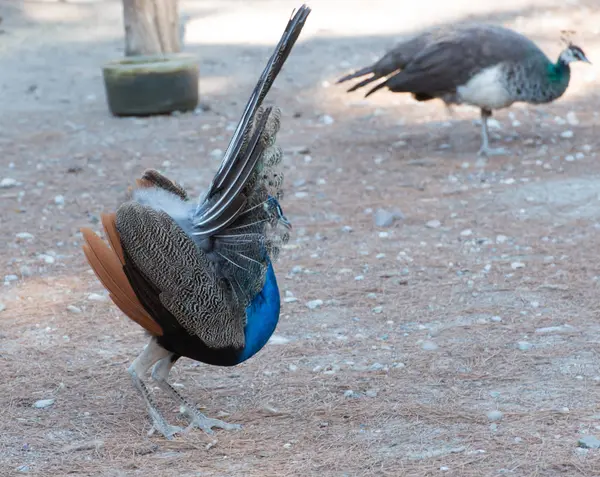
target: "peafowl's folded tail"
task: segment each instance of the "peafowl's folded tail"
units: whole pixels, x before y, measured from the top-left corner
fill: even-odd
[[[154,336],[161,336],[163,331],[159,324],[152,319],[139,301],[128,280],[123,269],[124,256],[115,222],[115,214],[102,214],[102,221],[105,232],[112,248],[108,247],[103,240],[88,228],[81,229],[85,243],[83,249],[88,262],[100,281],[108,291],[113,302],[120,308],[122,312],[145,329]]]

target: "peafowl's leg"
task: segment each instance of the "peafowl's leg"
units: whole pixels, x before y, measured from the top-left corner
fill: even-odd
[[[194,404],[188,401],[172,386],[167,381],[168,376],[177,356],[169,352],[169,356],[162,359],[154,366],[152,373],[153,378],[161,388],[172,396],[182,407],[182,411],[191,421],[189,425],[184,432],[188,431],[195,426],[208,434],[213,434],[212,428],[220,428],[226,430],[234,430],[241,429],[240,425],[227,423],[221,420],[209,418],[200,412]]]
[[[498,148],[494,149],[489,147],[489,133],[488,126],[487,122],[488,118],[492,116],[492,111],[487,109],[481,108],[481,137],[482,143],[479,151],[477,156],[484,156],[503,155],[508,152],[503,148]]]
[[[142,396],[145,402],[154,427],[149,434],[157,430],[168,439],[172,439],[174,434],[183,430],[180,427],[169,425],[158,409],[150,392],[140,376],[144,376],[149,369],[156,363],[170,355],[170,352],[159,346],[154,337],[147,346],[133,362],[128,370],[131,376],[134,385],[138,390]]]

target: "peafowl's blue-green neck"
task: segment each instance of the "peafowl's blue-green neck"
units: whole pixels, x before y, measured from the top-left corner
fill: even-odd
[[[548,66],[548,76],[549,80],[553,83],[557,83],[561,85],[568,85],[570,78],[570,67],[568,63],[563,59],[561,54],[556,63],[550,63]]]
[[[280,298],[278,286],[274,270],[271,263],[269,261],[266,277],[265,284],[261,292],[255,297],[246,310],[245,347],[238,357],[240,363],[248,359],[261,350],[268,341],[275,330],[279,319],[280,309]]]

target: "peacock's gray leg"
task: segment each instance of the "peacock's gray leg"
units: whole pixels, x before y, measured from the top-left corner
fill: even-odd
[[[186,400],[177,390],[168,383],[167,379],[174,362],[172,353],[169,353],[169,356],[162,358],[154,367],[152,373],[153,378],[161,388],[172,396],[180,405],[183,408],[182,411],[191,421],[189,425],[183,432],[187,432],[195,426],[208,434],[213,434],[212,428],[220,428],[226,430],[234,430],[241,429],[241,425],[232,424],[216,419],[209,418],[200,412],[195,405]]]
[[[477,156],[487,156],[487,157],[495,155],[504,155],[508,152],[503,148],[498,148],[494,149],[489,147],[489,133],[488,126],[487,122],[488,118],[492,116],[492,111],[487,109],[481,108],[481,137],[482,143],[479,151]]]
[[[167,439],[171,439],[175,433],[183,431],[181,427],[169,425],[158,409],[150,392],[146,385],[141,378],[153,365],[171,354],[170,352],[159,346],[154,337],[147,346],[133,362],[128,370],[131,376],[134,385],[138,390],[142,396],[146,404],[150,417],[153,422],[153,428],[149,434],[151,434],[156,430],[163,434]]]

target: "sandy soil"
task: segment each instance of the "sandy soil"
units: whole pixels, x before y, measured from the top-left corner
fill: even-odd
[[[208,413],[245,426],[240,432],[192,433],[169,442],[158,436],[147,437],[150,421],[125,369],[147,341],[138,326],[124,318],[106,297],[81,254],[80,226],[98,228],[99,213],[112,210],[124,199],[126,189],[147,166],[159,168],[197,194],[207,186],[242,107],[296,1],[185,1],[182,6],[191,16],[186,49],[200,57],[203,113],[144,119],[114,119],[108,114],[99,67],[124,52],[119,1],[58,2],[1,0],[0,5],[0,179],[14,179],[18,184],[0,190],[1,269],[5,282],[0,295],[0,475],[191,476],[591,476],[600,476],[600,451],[577,448],[580,437],[600,434],[600,383],[598,306],[600,202],[597,66],[574,65],[571,88],[557,103],[543,107],[517,106],[495,115],[494,142],[508,148],[512,155],[483,161],[474,156],[479,144],[478,112],[458,107],[451,117],[440,103],[417,104],[409,98],[384,92],[365,99],[333,84],[339,76],[374,59],[399,38],[427,26],[449,21],[477,20],[501,23],[527,34],[554,58],[560,50],[559,30],[571,29],[593,63],[600,63],[600,12],[592,0],[540,0],[472,1],[316,0],[306,28],[269,98],[284,110],[279,142],[285,150],[286,212],[295,232],[276,269],[286,298],[276,338],[257,357],[231,370],[180,360],[172,379]],[[373,216],[379,208],[404,214],[389,227],[376,227]],[[183,422],[172,402],[159,393],[159,401],[171,422]],[[38,410],[33,403],[52,398],[54,404]]]

